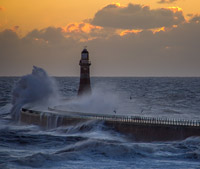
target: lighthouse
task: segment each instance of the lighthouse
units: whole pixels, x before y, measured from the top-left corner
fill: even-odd
[[[79,63],[80,67],[80,80],[78,94],[79,96],[85,94],[89,94],[91,93],[90,76],[90,68],[91,62],[89,60],[89,53],[86,48],[86,46],[81,53],[81,59]]]

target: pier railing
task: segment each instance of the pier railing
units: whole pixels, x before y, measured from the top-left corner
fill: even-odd
[[[138,124],[142,124],[161,125],[166,125],[181,126],[185,126],[200,127],[200,120],[193,120],[177,119],[150,117],[138,116],[134,116],[116,115],[102,114],[84,113],[76,112],[64,111],[51,108],[47,108],[51,111],[49,112],[42,112],[43,116],[45,115],[48,116],[58,116],[64,118],[64,117],[78,118],[86,119],[91,120],[101,120],[106,121],[121,122]],[[33,110],[28,110],[23,108],[22,111],[28,111],[31,113],[41,114],[41,112]]]
[[[167,125],[185,126],[193,126],[200,127],[200,121],[196,120],[191,120],[175,119],[171,119],[165,118],[167,119],[161,118],[150,117],[132,116],[126,116],[120,115],[122,116],[109,115],[103,116],[105,115],[92,115],[88,114],[81,117],[85,118],[83,117],[94,119],[100,120],[122,122],[144,124],[150,124]]]

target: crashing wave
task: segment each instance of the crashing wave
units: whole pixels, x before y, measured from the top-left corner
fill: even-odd
[[[58,98],[57,89],[56,85],[53,79],[50,77],[48,75],[44,69],[34,66],[33,67],[32,74],[29,74],[22,77],[17,83],[12,93],[13,96],[12,101],[13,106],[11,112],[13,119],[18,120],[20,116],[20,111],[22,107],[26,104],[32,104],[43,105],[52,102],[52,99]]]

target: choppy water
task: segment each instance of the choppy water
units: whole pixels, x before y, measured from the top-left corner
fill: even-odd
[[[132,142],[125,136],[115,132],[103,125],[103,122],[90,122],[74,126],[62,127],[50,129],[43,129],[38,126],[28,125],[21,125],[11,120],[10,113],[12,96],[11,92],[18,78],[12,78],[0,77],[0,168],[10,169],[49,168],[58,168],[62,169],[69,168],[98,168],[102,169],[106,168],[141,168],[145,169],[166,168],[170,168],[175,169],[180,168],[189,169],[200,168],[200,137],[192,137],[181,141],[144,143],[142,142]],[[113,106],[119,114],[129,114],[147,116],[154,116],[175,118],[188,119],[200,119],[200,78],[92,78],[92,85],[93,89],[100,89],[101,97],[96,100],[102,102],[104,101],[110,104],[117,104]],[[62,96],[66,98],[76,96],[79,78],[56,78],[59,87],[59,91]],[[105,113],[103,108],[100,113]],[[112,98],[115,102],[109,102]],[[96,104],[95,101],[90,103]]]

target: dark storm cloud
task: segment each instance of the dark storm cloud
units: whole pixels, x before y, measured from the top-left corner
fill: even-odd
[[[162,8],[160,9],[151,9],[147,6],[136,5],[134,4],[130,4],[126,7],[120,7],[116,5],[112,4],[105,7],[97,12],[94,17],[91,21],[92,24],[104,27],[109,27],[123,29],[149,29],[163,27],[170,27],[170,26],[179,24],[185,20],[182,11],[167,9]]]
[[[161,0],[159,1],[157,2],[162,4],[163,3],[172,3],[178,1],[176,0]]]

